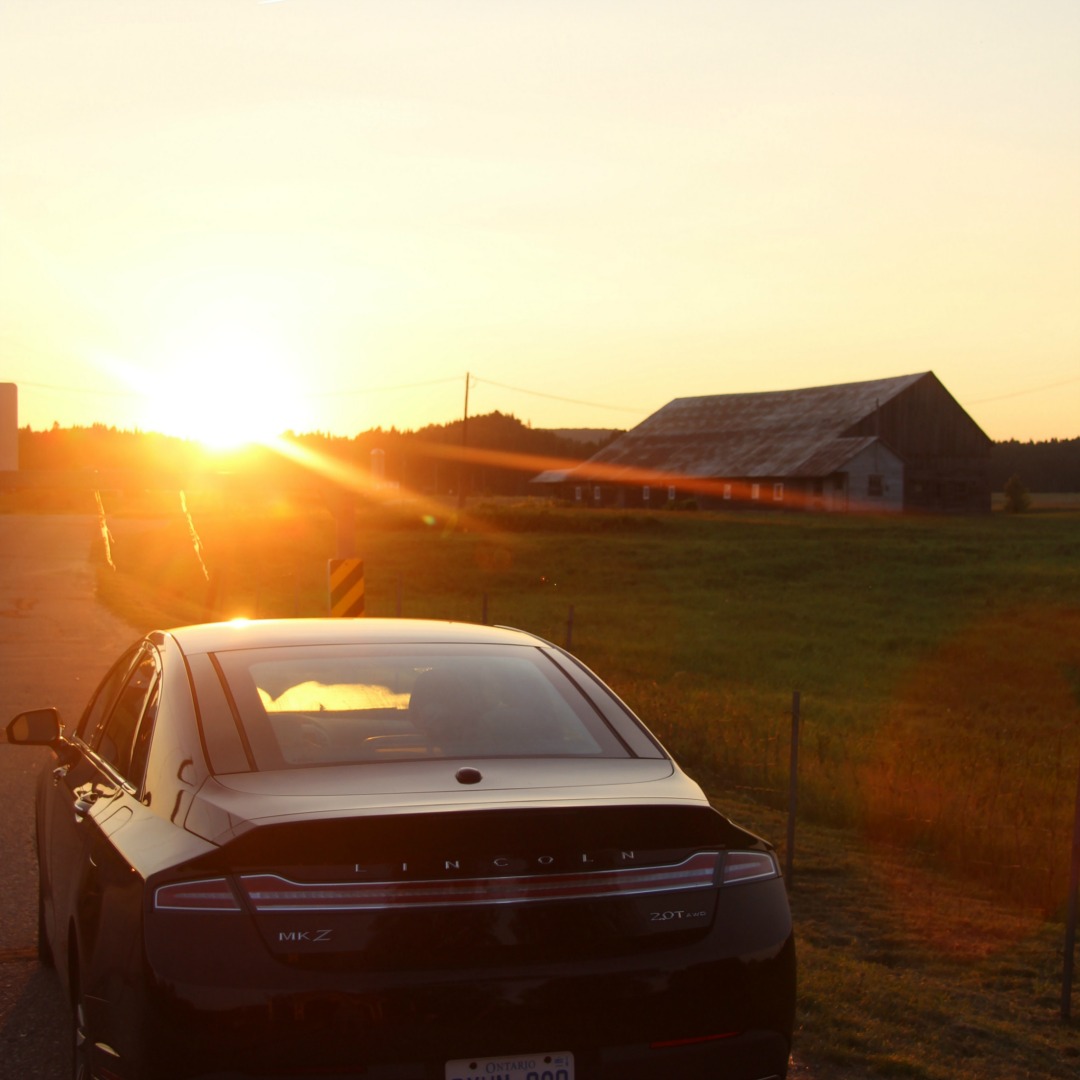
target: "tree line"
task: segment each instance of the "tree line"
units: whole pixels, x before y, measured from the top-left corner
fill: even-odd
[[[994,443],[991,451],[990,478],[992,490],[1002,492],[1011,478],[1016,477],[1030,492],[1047,493],[1080,492],[1080,438],[1021,443],[1015,440]]]
[[[355,470],[365,478],[381,479],[428,494],[456,494],[515,495],[530,492],[530,478],[548,468],[561,468],[587,459],[619,433],[597,430],[572,437],[555,430],[533,428],[511,415],[496,412],[407,431],[376,428],[348,437],[320,433],[284,434],[277,447],[253,445],[230,451],[213,451],[198,442],[152,432],[125,430],[99,424],[35,431],[28,427],[19,430],[19,466],[28,471],[62,470],[77,482],[79,473],[97,474],[105,484],[115,477],[145,488],[185,488],[211,475],[250,480],[267,487],[304,488]]]
[[[318,433],[286,434],[282,441],[289,454],[266,447],[251,447],[231,452],[212,452],[197,442],[150,432],[125,430],[99,425],[33,431],[28,427],[19,431],[20,469],[124,474],[144,487],[183,487],[209,472],[251,477],[264,484],[310,485],[313,467],[357,469],[369,474],[381,471],[387,480],[430,494],[457,494],[463,487],[468,494],[519,495],[531,491],[530,478],[547,468],[560,468],[587,459],[622,432],[595,431],[575,439],[555,430],[533,428],[511,415],[497,411],[443,424],[432,424],[414,431],[376,428],[348,437]],[[989,477],[992,490],[1001,492],[1014,476],[1031,492],[1080,492],[1080,438],[1024,443],[1014,440],[992,444]]]

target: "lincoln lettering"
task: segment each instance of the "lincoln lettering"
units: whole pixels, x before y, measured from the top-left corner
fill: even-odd
[[[586,852],[560,856],[548,854],[528,857],[497,856],[492,858],[474,860],[455,857],[420,865],[402,862],[388,866],[384,864],[380,867],[357,863],[353,867],[353,872],[358,875],[376,872],[415,875],[427,873],[481,872],[485,869],[494,870],[513,870],[524,871],[531,868],[574,870],[583,867],[627,865],[636,861],[636,852],[632,850],[622,850],[603,854]]]

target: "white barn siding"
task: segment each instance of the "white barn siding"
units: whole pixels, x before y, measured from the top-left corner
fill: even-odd
[[[901,513],[904,507],[904,466],[900,458],[881,443],[876,442],[853,457],[846,465],[846,492],[831,492],[836,499],[845,498],[847,506],[834,504],[830,509],[868,512]]]

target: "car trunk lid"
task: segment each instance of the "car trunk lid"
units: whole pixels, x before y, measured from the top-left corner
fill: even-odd
[[[526,806],[399,813],[265,823],[242,834],[222,849],[214,861],[228,868],[228,889],[255,924],[265,947],[282,963],[316,968],[403,969],[454,969],[517,963],[554,963],[659,946],[706,933],[712,924],[720,882],[730,848],[745,848],[752,839],[706,805],[623,805],[616,803],[581,806]],[[183,893],[183,886],[159,892],[159,904],[168,910]]]

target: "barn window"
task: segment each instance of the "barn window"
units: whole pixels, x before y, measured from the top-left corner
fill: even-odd
[[[667,490],[668,494],[668,502],[674,502],[676,498],[676,489],[674,485],[669,485]]]
[[[870,474],[868,477],[868,489],[867,487],[868,496],[879,497],[883,495],[884,491],[883,477],[878,474]]]
[[[784,495],[784,485],[781,481],[773,484],[773,501],[783,501]]]
[[[649,503],[651,495],[650,485],[644,485],[642,491],[642,497],[644,503]]]
[[[751,485],[751,496],[752,500],[759,500],[760,496],[760,486],[757,482]]]
[[[726,500],[731,500],[732,496],[732,485],[729,483],[725,483],[723,486],[723,498]]]

